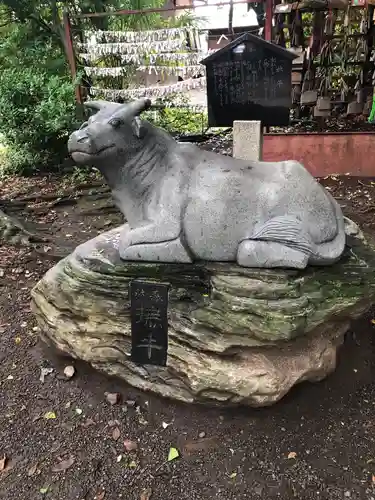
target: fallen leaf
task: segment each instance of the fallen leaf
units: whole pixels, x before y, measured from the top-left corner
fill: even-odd
[[[150,499],[152,495],[152,490],[151,488],[147,488],[141,492],[140,500],[150,500]]]
[[[41,488],[40,488],[39,492],[43,495],[47,494],[49,490],[49,486]]]
[[[0,459],[0,472],[4,471],[5,469],[6,464],[7,460],[6,456],[4,454],[3,458]]]
[[[116,460],[118,463],[121,462],[122,458],[122,455],[118,455],[116,458]]]
[[[83,411],[82,409],[78,408],[77,409],[76,407],[75,412],[77,415],[82,415]]]
[[[64,460],[63,460],[57,464],[52,468],[52,472],[60,472],[64,471],[68,469],[73,465],[75,460],[74,457],[70,456],[68,459]]]
[[[15,342],[17,345],[21,343],[22,340],[21,337],[16,337],[15,340]]]
[[[375,319],[371,319],[371,323],[375,325]]]
[[[237,476],[237,472],[234,472],[232,473],[228,476],[232,479],[233,479]]]
[[[372,483],[375,484],[375,476],[373,473],[372,478]]]
[[[162,426],[164,430],[165,429],[169,427],[172,423],[170,423],[162,422]]]
[[[132,461],[128,463],[128,467],[131,468],[135,468],[137,467],[137,463],[133,460]]]
[[[124,442],[124,446],[126,450],[126,451],[130,452],[132,451],[136,451],[138,448],[138,444],[134,441],[129,440],[125,440]]]
[[[94,496],[94,500],[103,500],[105,496],[106,493],[104,489],[102,492],[98,493]]]
[[[74,366],[69,365],[71,366],[66,366],[64,370],[64,374],[66,378],[70,379],[74,376],[75,372],[75,370]]]
[[[287,457],[289,459],[295,459],[297,457],[297,453],[295,452],[290,452]]]
[[[107,402],[108,402],[112,405],[114,405],[118,403],[120,399],[120,394],[118,393],[105,393],[106,398]]]
[[[116,441],[120,438],[120,434],[121,434],[120,430],[117,426],[113,431],[112,434],[112,438]]]
[[[36,474],[38,468],[38,464],[35,464],[29,468],[27,472],[28,477],[31,477]]]
[[[46,414],[45,412],[44,419],[56,419],[57,417],[55,412],[47,412]]]
[[[168,454],[168,458],[167,461],[169,462],[174,460],[178,458],[179,456],[179,452],[176,448],[172,447],[171,447]]]
[[[53,368],[41,368],[40,380],[43,384],[45,381],[45,377],[50,374],[54,371]]]

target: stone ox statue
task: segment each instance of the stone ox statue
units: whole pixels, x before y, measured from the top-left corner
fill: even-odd
[[[68,148],[75,162],[98,168],[112,190],[116,203],[128,221],[120,240],[119,250],[121,258],[127,260],[189,263],[200,260],[211,261],[236,261],[240,266],[263,268],[284,267],[302,269],[309,265],[330,265],[337,261],[343,253],[346,241],[343,215],[338,204],[324,188],[314,179],[300,163],[292,160],[273,163],[245,161],[201,150],[195,145],[178,143],[165,131],[139,118],[141,112],[149,108],[152,102],[146,98],[126,104],[98,101],[87,102],[87,107],[96,112],[69,139]]]

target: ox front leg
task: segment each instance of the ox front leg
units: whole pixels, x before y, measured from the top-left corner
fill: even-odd
[[[184,197],[184,193],[181,187],[181,176],[177,175],[171,175],[162,181],[159,187],[156,187],[153,195],[147,204],[145,212],[145,223],[123,234],[120,239],[120,256],[125,260],[132,260],[170,262],[192,262],[189,250],[181,238],[182,234],[182,225],[181,216]]]
[[[126,231],[121,237],[123,248],[141,244],[153,244],[172,241],[179,237],[181,230],[181,226],[179,221],[159,221],[154,223],[155,222],[146,223],[136,228]]]
[[[127,260],[157,262],[172,262],[191,263],[192,260],[186,247],[182,242],[180,236],[180,224],[173,225],[166,223],[156,224],[149,224],[130,230],[124,232],[120,238],[119,252],[122,259]]]

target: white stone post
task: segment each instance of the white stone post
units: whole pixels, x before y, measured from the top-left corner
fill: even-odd
[[[234,121],[233,126],[233,157],[239,159],[255,161],[261,161],[263,152],[263,128],[260,121]]]

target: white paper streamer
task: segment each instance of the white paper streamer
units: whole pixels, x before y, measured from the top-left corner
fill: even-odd
[[[90,90],[93,96],[102,95],[110,100],[114,100],[118,97],[133,99],[144,97],[149,97],[158,98],[173,93],[181,92],[201,87],[206,85],[206,77],[202,77],[200,78],[191,78],[187,80],[181,81],[174,84],[140,88],[132,89],[103,89],[96,87],[91,87]]]
[[[187,51],[186,41],[182,40],[168,40],[162,41],[155,42],[150,45],[151,42],[134,42],[130,43],[126,42],[106,43],[81,43],[77,44],[77,48],[86,50],[90,57],[100,57],[113,54],[115,55],[128,54],[141,54],[143,55],[152,52],[159,53],[164,52]]]
[[[179,67],[173,66],[141,66],[137,67],[138,71],[150,74],[155,74],[161,76],[161,77],[174,75],[186,78],[189,77],[189,78],[203,74],[205,74],[205,67],[202,65],[196,65],[194,66],[183,66]],[[127,68],[123,66],[117,67],[84,67],[86,73],[88,76],[109,77],[117,77],[126,75]]]
[[[193,66],[179,66],[181,67],[173,66],[139,66],[136,70],[143,72],[147,72],[150,74],[154,73],[161,76],[168,75],[173,75],[183,77],[185,78],[190,77],[197,76],[201,74],[205,74],[205,67],[202,65],[195,65]]]
[[[120,66],[118,67],[84,67],[85,72],[88,76],[113,77],[124,76],[126,73],[126,67],[122,67]]]
[[[199,65],[200,61],[209,55],[205,53],[189,52],[162,52],[145,54],[143,49],[138,53],[120,54],[116,53],[115,55],[119,55],[119,58],[122,64],[149,65],[155,65],[158,63],[183,63],[189,66]],[[78,57],[88,63],[92,63],[102,58],[104,56],[98,52],[93,51],[89,53],[80,53]]]
[[[129,43],[140,42],[144,42],[148,43],[153,42],[168,41],[172,39],[180,39],[181,41],[186,40],[186,36],[191,39],[199,38],[199,33],[197,29],[175,28],[169,29],[152,30],[142,31],[92,31],[86,32],[86,39],[90,43],[93,41],[97,43],[104,42],[106,43],[111,42],[120,42],[120,41]]]

